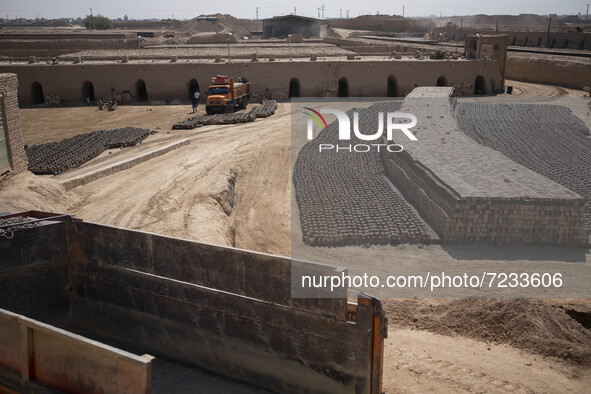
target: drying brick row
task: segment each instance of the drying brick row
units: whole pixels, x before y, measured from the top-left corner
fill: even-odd
[[[74,136],[60,141],[37,145],[26,148],[26,152],[29,162],[29,170],[37,174],[56,174],[81,165],[99,155],[107,149],[119,148],[133,146],[140,142],[150,134],[150,130],[128,127],[105,131],[100,130]]]
[[[434,235],[416,212],[387,179],[378,152],[374,150],[366,153],[356,153],[329,151],[318,152],[318,144],[335,144],[344,142],[338,140],[338,127],[336,122],[331,124],[312,141],[305,145],[299,153],[295,164],[293,177],[299,209],[304,242],[309,244],[331,246],[398,243],[403,242],[430,242],[434,240]],[[396,104],[375,104],[368,110],[360,111],[360,124],[367,125],[368,130],[377,128],[377,112],[391,112],[396,110]],[[367,143],[353,137],[349,143],[354,144]]]
[[[208,115],[202,115],[196,116],[185,121],[179,122],[173,125],[171,129],[192,129],[208,125],[233,124],[251,122],[258,118],[265,118],[271,116],[275,111],[277,107],[277,101],[273,100],[264,100],[260,106],[253,107],[248,113],[228,113]]]

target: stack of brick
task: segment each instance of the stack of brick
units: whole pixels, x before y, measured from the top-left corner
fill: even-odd
[[[299,151],[294,167],[293,178],[296,198],[300,212],[303,241],[310,245],[319,246],[334,246],[399,243],[410,242],[430,243],[439,241],[437,236],[412,207],[388,181],[377,150],[361,153],[353,153],[339,152],[335,150],[319,152],[318,148],[319,144],[339,144],[338,122],[334,121]],[[376,130],[378,121],[377,113],[394,112],[400,104],[393,102],[375,104],[359,113],[360,123],[369,130]],[[349,143],[354,145],[366,142],[353,135]],[[352,110],[346,112],[353,118]]]
[[[518,163],[576,192],[585,199],[586,229],[591,232],[591,141],[588,137],[591,133],[583,121],[575,116],[567,107],[555,105],[462,103],[458,106],[457,117],[459,127],[471,138],[480,144],[496,150]]]
[[[18,92],[18,80],[16,74],[2,73],[0,77],[0,121],[4,130],[9,158],[11,168],[8,173],[3,174],[3,178],[10,174],[16,174],[27,170],[28,164],[27,157],[25,153],[20,119],[17,94]]]
[[[447,96],[449,92],[445,91],[442,97],[406,97],[401,111],[412,113],[418,117],[418,125],[412,129],[419,141],[396,141],[404,144],[405,152],[394,154],[382,151],[382,161],[389,177],[422,214],[439,234],[445,242],[486,242],[532,244],[583,245],[589,243],[589,236],[585,230],[584,199],[577,193],[511,160],[497,151],[478,144],[459,130],[453,114],[455,102]]]

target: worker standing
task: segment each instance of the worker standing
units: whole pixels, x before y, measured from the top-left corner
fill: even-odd
[[[193,112],[194,114],[197,110],[198,105],[200,97],[200,95],[199,91],[196,90],[193,95],[192,100],[192,106]]]

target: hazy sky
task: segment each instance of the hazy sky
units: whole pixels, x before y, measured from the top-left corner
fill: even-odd
[[[314,2],[309,0],[297,0],[292,2],[267,0],[231,0],[217,1],[177,0],[102,0],[96,1],[76,0],[0,0],[0,15],[11,18],[20,17],[33,18],[37,16],[48,18],[86,16],[93,8],[93,14],[101,14],[111,18],[122,17],[127,14],[131,18],[167,18],[173,14],[176,19],[191,18],[200,14],[221,13],[228,13],[237,17],[254,19],[258,8],[259,19],[285,14],[293,13],[296,6],[296,14],[318,17],[318,7],[325,4],[325,17],[347,16],[345,11],[349,10],[349,16],[354,17],[363,14],[374,14],[378,12],[385,14],[402,14],[403,4],[406,16],[418,16],[441,15],[446,16],[480,14],[513,14],[528,13],[547,14],[551,13],[564,14],[585,14],[587,3],[580,0],[569,1],[545,0],[500,0],[496,1],[464,0],[437,1],[433,0],[392,1],[376,0],[344,0],[340,1],[330,0]]]

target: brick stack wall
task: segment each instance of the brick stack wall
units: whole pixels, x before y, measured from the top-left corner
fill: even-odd
[[[4,110],[2,114],[4,121],[5,132],[10,156],[12,169],[9,174],[13,175],[27,170],[28,166],[28,160],[25,152],[20,118],[17,94],[18,92],[18,79],[16,74],[0,73],[0,93],[2,96]]]
[[[458,106],[457,117],[459,127],[468,136],[481,145],[494,149],[512,160],[577,193],[585,199],[586,229],[591,232],[591,141],[588,137],[591,133],[582,120],[573,115],[572,111],[567,107],[555,105],[462,103]]]
[[[444,238],[449,242],[481,242],[529,244],[580,245],[587,244],[589,237],[585,233],[582,223],[584,216],[584,199],[537,199],[533,200],[497,197],[493,198],[473,198],[467,197],[458,199],[453,213],[444,228]]]
[[[388,176],[446,243],[460,242],[522,244],[582,245],[589,244],[589,235],[585,230],[585,199],[572,190],[517,163],[491,149],[475,143],[458,128],[453,113],[453,102],[448,98],[407,98],[401,111],[415,114],[418,118],[418,125],[412,129],[419,141],[403,143],[405,150],[402,155],[382,152],[381,158]]]

